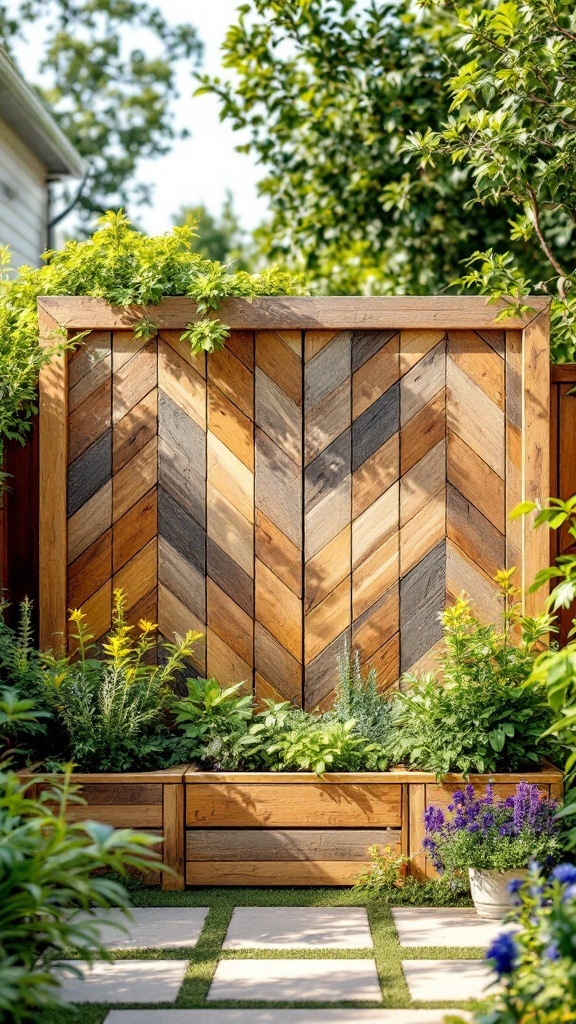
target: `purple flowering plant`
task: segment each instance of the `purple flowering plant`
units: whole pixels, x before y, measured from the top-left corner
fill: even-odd
[[[476,1019],[479,1024],[557,1024],[576,1020],[576,865],[563,863],[554,868],[549,876],[537,863],[533,862],[523,883],[514,886],[518,904],[517,917],[522,928],[513,934],[501,933],[493,942],[486,955],[501,983],[501,992],[492,999],[485,1010]]]
[[[472,784],[454,793],[447,817],[441,808],[432,806],[425,811],[426,832],[423,846],[427,855],[439,872],[454,877],[465,873],[469,867],[502,871],[526,868],[533,859],[551,867],[562,855],[561,828],[555,817],[558,809],[557,802],[544,797],[535,785],[520,781],[514,794],[504,799],[495,798],[491,783],[487,786],[485,796],[477,796]]]

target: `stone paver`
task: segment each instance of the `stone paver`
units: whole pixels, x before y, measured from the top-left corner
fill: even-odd
[[[176,999],[188,965],[187,960],[120,960],[113,962],[97,961],[92,966],[78,961],[60,961],[59,966],[73,965],[81,970],[82,978],[58,971],[58,977],[63,983],[58,995],[65,1002],[139,1003],[172,1002]]]
[[[403,947],[435,946],[440,947],[476,947],[487,948],[495,937],[503,930],[512,929],[516,926],[496,921],[488,921],[481,919],[473,908],[392,908],[392,914],[400,942]]]
[[[99,927],[102,944],[110,949],[132,950],[149,948],[160,949],[191,947],[196,945],[208,912],[208,908],[182,907],[161,907],[157,908],[131,908],[130,912],[132,920],[118,909],[99,909],[90,914],[77,914],[75,920],[80,921],[92,917],[107,922]],[[114,926],[120,924],[126,931]]]
[[[411,998],[415,1001],[465,1001],[469,999],[481,999],[494,992],[497,988],[493,984],[495,976],[486,963],[480,960],[458,960],[403,960],[402,965]]]
[[[214,1009],[184,1010],[171,1010],[161,1009],[148,1011],[122,1010],[111,1011],[103,1024],[442,1024],[448,1011],[444,1010],[368,1009],[286,1009],[241,1009],[219,1010]],[[471,1022],[473,1016],[466,1011],[458,1011],[458,1017]]]
[[[329,1002],[369,1000],[381,1001],[381,993],[374,961],[366,959],[247,959],[243,960],[225,960],[219,962],[208,995],[208,1000],[241,1000],[278,1002],[287,1001],[308,1001]]]
[[[374,947],[367,915],[365,908],[344,907],[326,908],[304,907],[242,907],[234,910],[223,947],[227,950],[271,949],[280,950],[293,948],[312,949],[349,949]]]

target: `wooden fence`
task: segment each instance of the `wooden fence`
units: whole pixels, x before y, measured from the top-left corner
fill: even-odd
[[[19,480],[5,504],[5,575],[13,600],[39,580],[40,641],[57,645],[66,635],[66,607],[83,604],[99,637],[109,628],[112,588],[122,586],[129,597],[129,616],[156,619],[164,636],[198,626],[208,641],[198,653],[197,668],[228,680],[249,679],[258,695],[292,698],[314,708],[331,702],[336,652],[346,638],[376,667],[382,687],[392,684],[401,671],[429,666],[440,637],[437,612],[465,588],[488,618],[495,615],[493,572],[514,563],[527,581],[548,559],[548,538],[522,521],[508,523],[507,512],[521,499],[549,493],[549,368],[547,312],[541,299],[532,300],[539,312],[500,331],[494,324],[495,308],[476,298],[230,300],[220,315],[233,329],[225,350],[206,359],[192,356],[178,335],[196,313],[189,300],[167,299],[155,310],[159,333],[148,342],[134,338],[129,316],[95,299],[41,299],[42,330],[47,339],[56,326],[91,332],[79,350],[54,362],[42,372],[39,439],[24,456],[28,481],[39,462],[39,546],[36,558],[34,486],[24,496]]]

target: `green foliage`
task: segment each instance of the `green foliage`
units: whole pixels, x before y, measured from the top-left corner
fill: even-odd
[[[14,688],[0,690],[0,747],[3,757],[12,757],[26,752],[18,745],[24,740],[32,745],[39,734],[45,735],[46,731],[45,725],[40,719],[51,717],[49,712],[37,709],[34,699],[21,697],[18,690]]]
[[[508,227],[511,251],[517,243],[538,245],[546,264],[543,271],[535,262],[528,268],[506,253],[498,253],[493,246],[471,255],[468,273],[463,276],[460,284],[496,298],[503,297],[510,303],[502,318],[527,309],[521,298],[535,288],[551,295],[553,354],[559,363],[576,359],[576,269],[574,259],[576,168],[576,10],[572,0],[430,0],[421,0],[422,5],[441,16],[452,15],[456,46],[452,51],[453,72],[448,86],[452,99],[450,116],[440,129],[432,124],[423,132],[411,132],[407,151],[420,153],[422,168],[432,173],[448,159],[472,173],[478,204],[512,204],[517,210]]]
[[[274,754],[277,760],[275,770],[286,771],[295,770],[312,771],[319,775],[328,770],[333,771],[385,770],[388,766],[387,758],[381,748],[357,733],[354,719],[343,723],[309,716],[307,724],[286,730],[268,749],[269,753]]]
[[[444,650],[438,661],[444,684],[431,675],[403,677],[408,689],[397,694],[394,701],[396,736],[394,759],[419,769],[433,772],[439,777],[450,771],[487,773],[500,770],[519,771],[534,769],[545,756],[557,757],[557,744],[541,737],[552,721],[544,685],[534,680],[527,682],[537,653],[535,646],[539,637],[553,629],[549,615],[536,618],[520,617],[509,571],[497,575],[505,602],[504,629],[500,632],[492,625],[483,625],[472,612],[469,600],[463,596],[441,614],[444,632]]]
[[[174,127],[174,101],[178,95],[179,74],[183,61],[196,63],[202,49],[194,29],[188,23],[170,24],[157,6],[139,0],[0,0],[0,39],[12,55],[22,56],[27,79],[35,84],[61,127],[89,164],[88,178],[77,207],[86,225],[109,208],[152,202],[153,187],[135,182],[135,174],[139,161],[168,153],[172,140],[187,135]],[[39,42],[42,49],[42,58],[34,75],[32,56]],[[77,189],[76,182],[65,194],[66,199]]]
[[[574,942],[576,931],[576,894],[573,884],[560,881],[566,868],[573,878],[576,872],[572,865],[560,865],[548,880],[538,865],[533,865],[526,882],[518,892],[520,929],[513,936],[512,955],[500,956],[497,941],[487,953],[500,975],[500,991],[490,999],[485,1009],[475,1017],[477,1024],[562,1024],[576,1019],[576,954]]]
[[[226,266],[203,259],[193,248],[194,232],[190,224],[158,237],[148,237],[132,229],[127,217],[121,212],[108,214],[100,220],[101,229],[85,242],[69,241],[61,251],[47,254],[49,262],[41,268],[22,267],[16,278],[0,280],[0,445],[8,437],[23,439],[36,406],[36,390],[38,370],[64,342],[62,337],[54,336],[52,348],[40,349],[38,342],[37,298],[41,295],[83,295],[103,298],[111,304],[124,307],[146,307],[144,317],[131,313],[135,333],[147,337],[155,333],[153,307],[164,296],[187,296],[196,302],[201,319],[187,328],[183,335],[196,351],[210,351],[223,346],[228,330],[213,314],[227,296],[251,297],[268,294],[285,294],[299,290],[295,277],[273,268],[252,276],[243,271],[232,275]]]
[[[228,191],[219,216],[215,216],[203,205],[182,207],[173,219],[174,226],[183,226],[191,222],[198,235],[196,250],[204,259],[222,262],[227,264],[233,261],[234,268],[240,270],[250,270],[249,261],[245,258],[249,244],[234,207],[232,193]]]
[[[127,894],[122,884],[102,873],[103,869],[124,876],[128,867],[146,869],[146,854],[158,840],[150,836],[125,830],[118,831],[97,822],[84,822],[67,825],[65,818],[68,802],[82,802],[71,787],[69,770],[62,783],[52,784],[37,796],[32,795],[31,788],[38,780],[22,783],[15,774],[0,764],[0,1019],[15,1024],[36,1020],[39,1009],[58,1003],[58,982],[49,969],[50,959],[72,948],[78,951],[83,960],[110,957],[99,941],[97,911],[92,920],[77,921],[73,910],[85,911],[92,907],[127,906]]]
[[[355,732],[378,744],[386,751],[390,745],[393,726],[392,719],[392,703],[378,691],[376,673],[373,667],[364,675],[360,666],[359,651],[352,652],[347,644],[338,658],[338,666],[339,682],[330,716],[342,723],[354,718]]]
[[[242,5],[237,23],[229,29],[224,45],[224,65],[234,74],[229,80],[200,76],[201,92],[210,91],[219,98],[222,115],[249,140],[238,147],[264,166],[264,176],[259,189],[271,205],[272,217],[258,235],[263,254],[284,260],[305,272],[315,290],[334,293],[434,293],[448,286],[472,251],[507,244],[514,203],[504,197],[496,210],[468,209],[475,192],[472,173],[442,154],[434,165],[422,169],[402,149],[410,133],[440,132],[449,117],[450,99],[446,84],[450,60],[461,61],[460,42],[453,18],[419,12],[412,0],[392,0],[367,4],[359,0],[250,0]],[[526,273],[544,274],[546,263],[534,241],[514,242],[515,256]]]
[[[6,624],[3,615],[7,605],[0,605],[0,750],[12,759],[29,759],[32,753],[37,754],[44,744],[47,731],[45,720],[51,717],[42,697],[42,683],[44,668],[41,654],[34,648],[31,621],[31,603],[26,599],[21,603],[18,627],[14,630]]]
[[[56,726],[63,731],[65,757],[71,759],[82,771],[112,771],[149,770],[168,766],[180,760],[181,753],[168,728],[167,709],[171,696],[170,683],[184,666],[201,634],[190,632],[174,644],[162,643],[162,664],[151,664],[148,656],[156,646],[156,626],[141,619],[137,638],[131,638],[132,627],[124,621],[124,599],[121,591],[114,591],[113,628],[103,643],[99,658],[81,611],[71,612],[71,620],[76,630],[73,636],[78,646],[78,659],[46,657],[47,670],[44,679],[44,696],[52,710]]]
[[[368,870],[360,874],[354,886],[356,891],[394,905],[452,907],[469,902],[468,887],[456,879],[449,881],[445,878],[419,880],[405,871],[410,859],[397,853],[389,847],[381,848],[377,844],[368,848],[372,863]]]
[[[205,679],[187,679],[188,696],[175,699],[173,704],[176,722],[183,734],[183,746],[187,757],[224,770],[234,770],[238,768],[245,748],[248,744],[248,725],[252,718],[254,707],[251,695],[241,695],[242,682],[226,688],[221,687],[215,678]]]

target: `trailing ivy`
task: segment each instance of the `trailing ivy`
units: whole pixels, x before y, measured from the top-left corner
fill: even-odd
[[[9,250],[0,248],[0,263],[3,271],[0,283],[0,447],[9,438],[24,439],[36,406],[36,385],[39,369],[67,339],[55,336],[53,348],[41,349],[38,343],[37,300],[39,296],[60,295],[101,297],[114,306],[142,308],[134,316],[133,331],[140,336],[151,336],[156,330],[153,307],[165,296],[185,296],[197,302],[200,321],[188,324],[182,337],[190,341],[193,350],[210,352],[223,346],[229,329],[213,314],[227,296],[250,297],[265,295],[299,294],[302,290],[296,277],[274,268],[252,275],[245,272],[231,273],[228,265],[205,259],[193,249],[195,234],[192,225],[180,226],[161,236],[149,237],[134,230],[125,214],[120,211],[107,213],[100,221],[100,228],[86,241],[68,241],[61,251],[45,253],[46,264],[39,268],[22,267],[15,278],[8,275]]]

